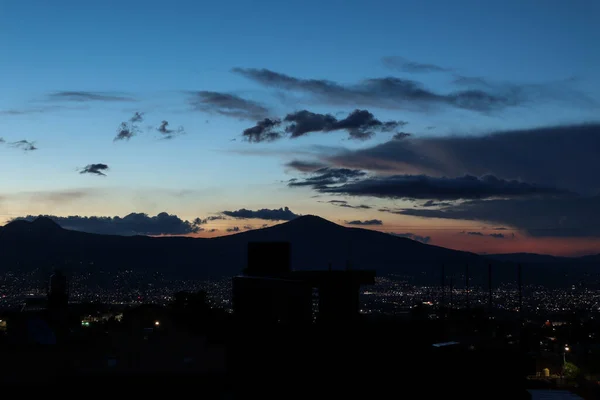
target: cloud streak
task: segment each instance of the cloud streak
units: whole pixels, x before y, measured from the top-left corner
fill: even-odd
[[[95,163],[97,164],[89,164],[85,167],[80,170],[80,174],[94,174],[100,176],[106,176],[105,172],[109,169],[108,165],[100,163]]]
[[[380,177],[365,177],[365,171],[346,169],[326,169],[314,172],[314,176],[301,180],[289,182],[287,186],[309,186],[321,193],[330,193],[354,196],[365,196],[394,199],[424,199],[447,200],[476,199],[498,197],[518,197],[548,195],[563,195],[568,193],[564,190],[540,186],[514,180],[504,180],[491,175],[480,177],[467,175],[462,177],[452,178],[443,177],[437,178],[424,175],[396,175]]]
[[[77,91],[59,91],[51,93],[47,96],[49,100],[57,101],[80,102],[132,102],[136,100],[129,96],[117,93],[105,92]]]
[[[390,76],[379,78],[369,78],[353,84],[347,85],[324,79],[309,79],[295,77],[267,69],[243,68],[234,68],[232,71],[265,87],[308,95],[310,101],[334,105],[370,106],[395,109],[413,109],[419,111],[430,111],[436,108],[448,107],[486,113],[548,100],[561,100],[560,91],[556,93],[549,91],[542,92],[527,85],[514,85],[511,91],[503,88],[468,88],[445,93],[440,93],[427,88],[419,82]],[[413,69],[423,68],[428,65],[413,63]],[[436,66],[429,65],[430,70]]]
[[[22,140],[18,141],[9,143],[10,146],[16,148],[20,149],[26,152],[33,151],[39,149],[35,146],[35,142],[30,141],[26,140]]]
[[[284,207],[279,209],[269,209],[251,210],[243,208],[235,211],[221,211],[224,215],[238,219],[258,219],[278,221],[290,221],[300,216],[294,213],[288,207]]]
[[[385,66],[392,69],[404,72],[411,73],[426,73],[445,72],[449,72],[453,70],[451,69],[439,66],[434,64],[426,63],[415,62],[399,56],[389,56],[387,57],[383,57],[382,61]]]
[[[234,94],[221,92],[209,91],[192,92],[189,101],[195,110],[207,113],[223,115],[224,116],[249,120],[260,120],[266,118],[269,114],[268,108],[258,102],[246,99]]]
[[[377,219],[374,219],[370,220],[357,220],[345,221],[346,226],[347,225],[368,226],[376,226],[383,225],[382,221]]]
[[[422,243],[427,244],[432,241],[430,236],[423,236],[411,233],[390,233],[391,235],[399,237],[407,238],[413,240],[418,241]]]

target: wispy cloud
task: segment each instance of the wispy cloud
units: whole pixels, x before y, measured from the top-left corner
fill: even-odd
[[[348,225],[370,226],[377,225],[383,225],[382,221],[377,219],[374,219],[370,220],[357,220],[345,221],[345,224]]]
[[[168,128],[169,124],[169,122],[165,120],[163,120],[160,124],[157,130],[161,135],[162,139],[172,139],[180,135],[185,134],[185,129],[181,126],[176,129],[172,129]]]
[[[487,113],[514,107],[549,101],[564,101],[561,89],[540,91],[538,87],[527,85],[513,85],[511,90],[505,90],[506,87],[478,88],[468,88],[445,93],[437,92],[416,81],[389,76],[385,77],[365,79],[354,84],[346,85],[324,79],[309,79],[295,77],[266,69],[242,68],[234,68],[233,72],[241,75],[265,87],[292,92],[302,93],[310,96],[310,100],[332,105],[370,106],[397,109],[411,109],[417,111],[430,111],[437,107],[449,107]]]
[[[29,151],[33,151],[39,149],[35,146],[35,142],[33,142],[25,140],[22,140],[18,141],[9,143],[10,146],[16,148],[20,149],[27,152]]]
[[[122,122],[119,126],[117,130],[117,134],[113,140],[114,141],[118,141],[129,140],[133,137],[137,135],[141,131],[137,123],[143,122],[144,118],[143,119],[144,112],[135,112],[131,118],[127,121]]]
[[[419,235],[412,233],[409,232],[405,233],[389,233],[394,236],[407,238],[427,244],[432,241],[430,236],[425,236]]]
[[[437,65],[429,63],[423,63],[409,60],[405,58],[398,56],[389,56],[382,58],[382,62],[386,67],[404,72],[411,73],[422,73],[445,72],[449,72],[453,70],[448,68]]]
[[[51,93],[47,96],[49,100],[57,101],[80,102],[131,102],[136,100],[133,97],[119,93],[105,92],[79,91],[58,91]]]
[[[80,170],[80,174],[94,174],[100,176],[106,176],[105,172],[109,169],[108,165],[100,163],[95,163],[97,164],[89,164]]]
[[[269,114],[268,108],[260,103],[252,100],[246,99],[234,94],[221,92],[209,91],[192,92],[189,101],[195,110],[208,113],[213,113],[235,118],[250,120],[260,120],[266,118]]]

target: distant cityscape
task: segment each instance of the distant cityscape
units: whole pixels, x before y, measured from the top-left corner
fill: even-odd
[[[231,311],[231,277],[212,280],[176,280],[164,278],[161,274],[155,273],[149,275],[132,271],[79,273],[70,276],[70,301],[74,303],[96,303],[129,306],[152,303],[162,305],[169,304],[176,292],[206,292],[209,304],[213,307]],[[474,285],[469,288],[468,295],[460,277],[456,277],[456,287],[446,287],[442,295],[441,285],[421,285],[413,283],[410,277],[398,275],[376,277],[375,285],[365,287],[360,290],[360,312],[366,314],[399,315],[419,304],[439,306],[443,300],[445,307],[456,308],[489,308],[489,289],[483,285]],[[523,311],[531,315],[561,314],[574,312],[591,314],[600,313],[600,290],[573,285],[561,288],[550,288],[539,285],[523,285]],[[35,270],[23,273],[9,272],[0,274],[0,309],[12,309],[21,307],[26,299],[46,295],[46,289],[42,271]],[[500,282],[492,290],[492,307],[497,312],[517,312],[519,307],[519,294],[517,282]]]

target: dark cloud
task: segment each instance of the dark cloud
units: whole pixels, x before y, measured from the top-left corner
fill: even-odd
[[[444,72],[449,72],[453,70],[446,68],[433,64],[425,63],[421,63],[413,61],[408,60],[402,57],[396,56],[383,57],[382,62],[386,67],[404,72],[413,73],[421,73]]]
[[[411,233],[390,233],[390,234],[398,237],[402,237],[407,238],[427,244],[431,241],[431,237],[429,236],[423,236]]]
[[[139,122],[143,122],[144,118],[143,119],[144,112],[135,112],[131,118],[127,121],[121,123],[117,129],[117,133],[113,141],[129,140],[133,137],[140,133],[140,129],[137,123]]]
[[[230,117],[251,120],[260,120],[265,118],[269,115],[269,111],[266,107],[259,103],[251,100],[245,99],[234,94],[210,91],[193,92],[189,102],[196,110],[208,113],[214,113]]]
[[[169,124],[169,122],[165,120],[163,120],[160,124],[158,128],[156,130],[161,134],[163,139],[171,139],[175,138],[175,137],[185,133],[184,128],[180,126],[176,129],[172,129],[168,128]]]
[[[136,101],[133,98],[125,95],[113,93],[103,92],[75,91],[60,91],[49,94],[48,97],[51,100],[60,101],[83,102],[90,102],[94,101],[105,102],[127,102]]]
[[[315,176],[299,181],[289,183],[288,186],[309,186],[322,193],[333,193],[354,196],[366,196],[395,199],[425,199],[446,200],[473,199],[499,197],[514,197],[567,194],[564,190],[548,187],[539,186],[514,180],[504,180],[491,175],[479,177],[467,175],[462,177],[452,178],[443,177],[439,178],[422,175],[397,175],[381,177],[371,177],[360,179],[366,173],[358,170],[340,169],[326,169],[332,171],[346,171],[339,177],[326,173],[318,174],[319,170],[315,172]],[[348,177],[356,178],[349,182]],[[343,179],[347,179],[348,181],[344,183]]]
[[[105,172],[109,169],[108,165],[100,163],[96,163],[98,164],[89,164],[85,167],[80,170],[80,174],[94,174],[100,176],[106,176]]]
[[[533,87],[526,85],[513,85],[520,90],[507,90],[491,88],[487,89],[475,88],[469,88],[448,93],[438,93],[424,87],[421,83],[411,80],[394,77],[373,78],[364,80],[352,85],[344,85],[327,80],[298,78],[265,69],[241,68],[235,68],[233,71],[264,86],[276,89],[309,94],[311,102],[318,101],[333,105],[373,106],[378,107],[400,109],[430,110],[435,107],[451,107],[487,113],[511,107],[526,105],[531,103],[552,100],[561,100],[561,91],[554,92],[549,90],[542,92]]]
[[[197,225],[201,225],[206,224],[211,221],[219,220],[223,220],[227,219],[226,217],[219,215],[215,216],[211,216],[201,219],[202,218],[197,218],[192,222]]]
[[[192,222],[183,220],[176,215],[171,215],[165,212],[152,216],[142,213],[131,213],[122,218],[118,216],[113,217],[79,216],[74,216],[62,217],[50,215],[44,215],[51,219],[64,228],[67,229],[92,233],[130,236],[135,235],[180,235],[200,232],[202,229]],[[35,220],[36,216],[28,216],[26,217],[20,217],[15,219]]]
[[[144,113],[142,112],[135,112],[133,116],[130,118],[130,122],[134,123],[141,122],[143,121],[143,117]]]
[[[243,229],[246,230],[251,230],[256,229],[252,226],[250,225],[247,225],[243,226]]]
[[[389,132],[407,124],[405,121],[391,121],[383,122],[375,118],[373,114],[366,110],[362,110],[356,109],[346,117],[340,120],[330,114],[319,114],[304,110],[289,114],[283,119],[290,124],[284,130],[294,138],[299,137],[312,132],[328,132],[340,130],[346,130],[352,139],[364,140],[372,137],[376,131]]]
[[[24,151],[33,151],[39,149],[35,146],[35,142],[33,142],[25,140],[19,140],[21,141],[11,142],[9,146],[20,149]]]
[[[469,235],[473,236],[488,237],[490,237],[496,239],[504,239],[506,235],[499,233],[485,234],[481,232],[477,231],[466,232],[464,231],[459,233]]]
[[[256,125],[250,128],[245,129],[242,134],[245,139],[250,142],[268,142],[273,141],[279,139],[283,136],[283,133],[277,130],[282,120],[266,118],[256,123]]]
[[[379,225],[383,225],[383,223],[381,220],[373,219],[371,220],[363,220],[365,221],[359,220],[345,221],[345,224],[350,225],[368,226]]]
[[[451,205],[453,203],[447,202],[437,202],[433,200],[428,200],[428,201],[422,204],[421,203],[421,207],[442,207]]]
[[[597,193],[600,189],[600,176],[597,172],[597,158],[600,153],[600,122],[587,124],[494,132],[480,136],[408,137],[401,140],[393,140],[371,147],[354,151],[344,150],[330,150],[330,155],[321,156],[321,161],[341,167],[367,170],[387,173],[416,174],[423,173],[434,176],[459,176],[465,174],[480,176],[490,174],[506,179],[517,179],[542,185],[559,187],[590,194]]]
[[[242,219],[258,219],[278,221],[287,221],[292,220],[300,216],[292,212],[288,207],[278,209],[266,209],[254,210],[242,209],[234,211],[223,211],[222,214],[235,218]]]
[[[343,168],[332,168],[327,167],[314,171],[310,177],[299,180],[300,179],[290,180],[288,186],[293,187],[308,186],[318,190],[326,189],[331,185],[341,184],[355,181],[360,178],[366,176],[366,172],[358,170]]]
[[[243,135],[248,141],[255,142],[271,141],[282,138],[287,135],[291,138],[297,138],[313,132],[329,132],[345,130],[351,139],[364,140],[371,138],[377,132],[390,132],[408,123],[403,121],[389,121],[383,122],[375,118],[373,114],[366,110],[356,109],[343,119],[339,119],[330,114],[321,114],[303,110],[286,115],[283,120],[267,118],[259,122],[253,127],[244,130]]]
[[[326,167],[326,165],[322,163],[318,162],[305,161],[297,160],[293,160],[285,164],[286,167],[294,169],[301,172],[313,172],[316,170]]]
[[[371,209],[372,207],[367,205],[361,204],[363,205],[352,205],[347,202],[348,201],[340,200],[331,200],[327,202],[327,203],[338,206],[339,207],[357,209]]]
[[[475,236],[483,236],[485,235],[481,232],[476,232],[470,231],[472,232],[465,232],[465,234]]]
[[[401,140],[405,138],[410,137],[411,135],[410,133],[402,132],[397,132],[392,138],[392,140]]]
[[[227,228],[226,231],[229,232],[240,232],[240,228],[237,226],[233,226],[235,227]]]
[[[437,210],[431,209],[408,209],[390,210],[397,214],[416,216],[416,217],[482,221],[492,224],[500,224],[507,225],[516,229],[526,231],[529,235],[537,237],[600,237],[600,196],[567,196],[563,197],[479,200],[465,202]]]

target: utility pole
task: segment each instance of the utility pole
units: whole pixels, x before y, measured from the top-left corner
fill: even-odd
[[[441,266],[441,289],[440,308],[442,309],[444,308],[445,296],[445,267],[443,263]]]

